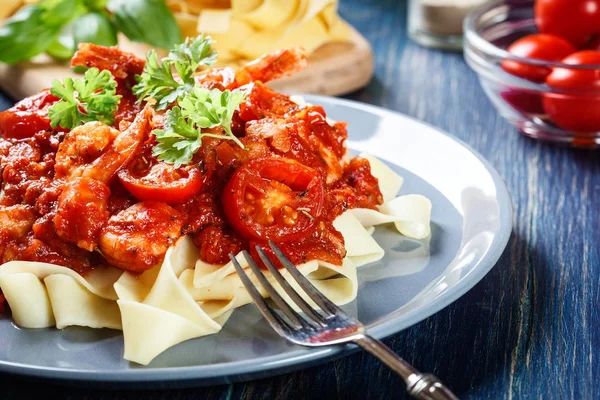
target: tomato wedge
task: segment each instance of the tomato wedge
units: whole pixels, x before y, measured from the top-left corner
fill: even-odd
[[[200,191],[207,181],[210,175],[210,171],[203,171],[200,165],[191,165],[175,168],[171,165],[155,160],[147,162],[143,158],[132,163],[126,168],[119,171],[118,176],[126,190],[139,200],[144,201],[157,201],[172,204],[182,203],[190,199]]]
[[[315,170],[290,159],[274,157],[252,159],[236,170],[224,188],[222,199],[225,214],[232,228],[245,238],[249,240],[273,241],[278,242],[297,240],[307,235],[321,214],[324,197],[324,184],[321,175]]]
[[[12,138],[21,139],[31,137],[38,132],[51,129],[50,122],[48,116],[48,108],[59,99],[52,95],[48,89],[46,89],[33,96],[24,99],[11,108],[0,113],[0,133],[5,138]]]

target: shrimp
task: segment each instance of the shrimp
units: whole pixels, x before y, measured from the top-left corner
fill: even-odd
[[[14,206],[0,207],[0,260],[4,260],[4,252],[9,242],[14,241],[19,241],[23,240],[31,229],[36,219],[34,208],[32,206],[24,205],[12,205]]]
[[[125,52],[115,47],[106,47],[88,43],[81,43],[71,60],[71,67],[81,66],[89,68],[95,67],[101,70],[108,70],[118,80],[123,80],[129,78],[133,83],[133,78],[137,75],[141,74],[145,65],[145,60],[138,57],[131,53]]]
[[[108,201],[110,194],[110,189],[106,184],[89,178],[75,178],[59,196],[57,212],[53,221],[56,233],[63,240],[74,243],[80,248],[90,251],[95,249],[102,227],[109,220]]]
[[[107,222],[109,217],[108,202],[110,195],[109,183],[120,168],[128,163],[150,131],[151,108],[146,107],[128,128],[120,133],[114,129],[95,121],[74,129],[59,147],[55,164],[57,178],[67,178],[57,204],[54,225],[57,235],[65,241],[74,243],[81,248],[92,252],[96,248],[102,226]]]
[[[174,245],[178,238],[182,235],[181,230],[184,223],[184,217],[180,212],[164,203],[149,201],[138,203],[112,216],[102,229],[99,241],[99,249],[106,260],[112,265],[123,269],[140,272],[151,268],[162,261],[168,248]]]
[[[115,138],[108,150],[86,167],[83,172],[82,176],[98,180],[106,183],[110,181],[118,171],[122,167],[128,163],[137,151],[141,144],[148,136],[152,128],[152,119],[153,113],[149,103],[136,117],[132,124]]]
[[[119,168],[127,163],[150,132],[152,112],[150,108],[146,107],[127,128],[122,132],[96,121],[87,123],[73,129],[59,146],[55,160],[55,178],[69,180],[79,177],[91,178],[106,183],[115,175]]]
[[[24,237],[31,229],[35,220],[35,216],[34,207],[27,205],[12,205],[14,206],[0,207],[0,243],[4,242],[11,239],[18,239]]]
[[[282,77],[291,75],[307,67],[308,65],[307,55],[304,49],[300,47],[293,47],[267,54],[255,60],[248,63],[237,72],[235,77],[238,85],[241,86],[254,81],[268,82]]]
[[[228,67],[224,67],[220,68],[212,68],[195,76],[195,81],[200,85],[209,89],[212,89],[216,88],[222,91],[229,89],[235,88],[235,72],[232,68]]]
[[[55,176],[58,180],[64,178],[69,179],[80,177],[88,165],[102,154],[115,139],[119,135],[119,131],[100,122],[94,121],[77,127],[69,132],[59,146],[55,160]]]

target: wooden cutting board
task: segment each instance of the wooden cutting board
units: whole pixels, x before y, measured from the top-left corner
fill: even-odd
[[[372,50],[366,39],[356,30],[352,29],[351,41],[344,43],[330,43],[319,48],[309,57],[310,63],[308,68],[292,76],[271,82],[269,85],[277,89],[291,92],[333,95],[342,95],[358,89],[366,85],[372,77],[374,65]],[[0,85],[4,91],[17,100],[34,94],[45,88],[50,87],[52,81],[57,78],[61,79],[67,76],[77,76],[71,70],[66,62],[59,62],[46,55],[40,55],[29,62],[13,65],[0,64]],[[148,46],[120,39],[120,47],[143,57],[148,50]]]

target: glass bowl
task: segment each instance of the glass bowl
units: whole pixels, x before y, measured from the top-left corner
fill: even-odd
[[[573,71],[591,71],[600,75],[600,64],[588,65],[571,65],[558,62],[550,62],[514,56],[505,50],[514,41],[524,36],[537,32],[534,21],[533,1],[494,1],[472,11],[464,21],[464,57],[469,66],[477,73],[483,89],[499,113],[522,132],[526,136],[547,141],[557,142],[579,147],[600,147],[600,127],[593,120],[600,120],[600,87],[583,90],[552,88],[545,84],[532,82],[505,72],[501,67],[502,60],[510,60],[524,65],[548,68],[563,68]],[[573,119],[579,121],[576,125],[588,125],[584,128],[571,129]]]

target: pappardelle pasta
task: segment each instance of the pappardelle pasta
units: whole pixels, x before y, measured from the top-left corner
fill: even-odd
[[[384,251],[371,236],[373,226],[392,222],[401,234],[418,240],[429,236],[430,201],[421,195],[397,196],[403,179],[378,159],[366,154],[351,158],[346,150],[346,124],[329,120],[322,108],[276,92],[263,83],[306,67],[306,54],[299,48],[285,49],[259,58],[238,70],[210,67],[215,58],[208,36],[188,40],[161,60],[151,51],[145,61],[114,48],[82,44],[71,63],[88,68],[82,80],[55,81],[53,87],[0,113],[0,169],[2,173],[0,209],[0,289],[16,324],[24,328],[81,326],[122,330],[125,344],[124,359],[144,365],[170,347],[185,340],[218,332],[236,308],[252,302],[227,256],[233,253],[246,269],[242,250],[268,249],[267,242],[272,239],[316,287],[337,304],[347,304],[357,296],[357,268],[383,258]],[[279,291],[278,282],[266,275]]]

